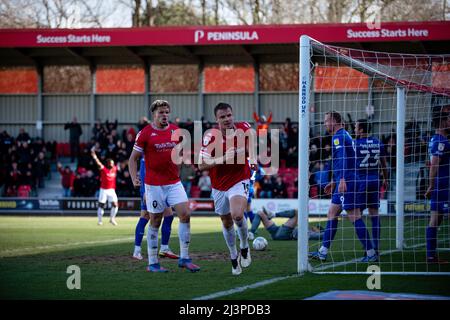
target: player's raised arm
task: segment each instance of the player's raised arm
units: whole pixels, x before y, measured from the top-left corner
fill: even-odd
[[[142,183],[139,176],[137,168],[142,154],[138,151],[135,149],[133,149],[129,159],[129,161],[128,165],[130,174],[133,184],[135,187],[139,187]]]
[[[96,163],[99,169],[101,170],[105,167],[104,166],[99,160],[95,152],[95,148],[94,146],[91,150],[91,153],[92,157]]]

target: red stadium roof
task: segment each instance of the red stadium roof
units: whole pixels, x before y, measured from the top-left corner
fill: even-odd
[[[366,24],[325,24],[291,25],[223,26],[197,26],[142,28],[90,29],[0,29],[0,65],[65,64],[87,64],[92,63],[115,64],[141,63],[145,61],[152,63],[196,63],[203,61],[209,63],[258,62],[298,62],[298,43],[300,35],[305,34],[326,43],[362,49],[392,52],[427,53],[450,53],[450,22],[387,22],[381,24],[380,28],[371,28]]]

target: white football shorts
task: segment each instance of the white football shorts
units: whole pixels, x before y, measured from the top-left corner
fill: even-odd
[[[148,213],[162,213],[166,208],[171,207],[184,202],[188,202],[188,198],[185,190],[181,182],[178,182],[174,184],[158,186],[150,185],[145,184],[145,193],[147,209]]]
[[[237,183],[227,191],[222,191],[212,188],[212,196],[214,200],[215,212],[220,215],[225,215],[230,213],[230,205],[229,201],[232,197],[237,196],[242,196],[248,199],[249,191],[249,179],[241,181]]]
[[[106,189],[100,188],[98,202],[101,203],[106,203],[106,201],[111,202],[118,202],[118,198],[116,194],[115,189]]]

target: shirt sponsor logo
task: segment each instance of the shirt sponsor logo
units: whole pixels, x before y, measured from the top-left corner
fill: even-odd
[[[177,144],[176,142],[169,142],[165,143],[155,144],[155,147],[157,152],[161,152],[173,149]]]

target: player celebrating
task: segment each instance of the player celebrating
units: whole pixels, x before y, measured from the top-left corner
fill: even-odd
[[[332,192],[332,199],[327,216],[328,219],[323,239],[322,245],[318,251],[310,253],[310,257],[322,261],[327,260],[327,254],[337,230],[338,218],[342,210],[346,210],[349,219],[354,225],[357,235],[366,251],[366,255],[360,262],[370,262],[377,261],[378,258],[373,247],[366,227],[362,219],[356,192],[357,191],[356,176],[356,159],[354,142],[349,134],[344,128],[341,115],[337,111],[326,112],[324,122],[328,132],[333,134],[332,141],[333,147],[332,151],[333,167],[333,181],[325,187],[325,192],[328,194]]]
[[[178,142],[172,141],[172,133],[179,127],[169,123],[170,109],[169,103],[164,100],[155,100],[149,108],[154,120],[143,129],[137,137],[129,161],[130,173],[134,186],[138,187],[145,182],[145,192],[147,208],[150,214],[150,225],[148,230],[147,239],[149,265],[146,271],[153,272],[169,272],[161,266],[158,260],[158,233],[165,208],[174,207],[180,220],[178,232],[180,244],[180,256],[178,266],[195,273],[201,269],[191,261],[189,255],[189,247],[191,235],[190,228],[190,214],[187,195],[180,181],[178,168],[171,159],[171,152]],[[144,152],[146,170],[145,181],[141,182],[137,173],[137,164]]]
[[[379,170],[381,166],[383,178],[383,184],[387,190],[388,184],[388,176],[386,159],[384,149],[384,145],[375,137],[369,135],[369,124],[366,119],[361,119],[356,122],[355,130],[356,138],[355,143],[356,147],[358,186],[358,194],[361,206],[360,208],[361,212],[367,208],[372,222],[372,237],[374,249],[378,256],[380,234],[381,230],[379,214],[380,194],[380,174]]]
[[[426,229],[427,259],[427,263],[448,263],[439,259],[436,251],[437,245],[437,238],[438,228],[442,222],[444,214],[448,214],[450,202],[450,194],[449,190],[450,178],[450,143],[447,137],[450,127],[450,113],[446,112],[446,108],[450,106],[440,106],[433,109],[432,123],[436,130],[429,144],[429,152],[431,159],[429,178],[429,186],[426,192],[425,196],[431,199],[430,207],[431,211],[430,222]]]
[[[146,226],[150,218],[147,208],[145,200],[145,184],[141,183],[140,187],[141,207],[141,216],[136,226],[135,233],[135,246],[134,250],[133,257],[138,260],[142,260],[143,258],[141,252],[141,245]],[[171,228],[173,220],[173,214],[172,209],[168,207],[165,210],[163,216],[164,216],[162,224],[161,236],[162,236],[161,242],[161,246],[159,254],[160,257],[165,257],[178,260],[179,256],[172,252],[169,247],[169,241],[171,232]],[[145,180],[145,161],[143,156],[140,162],[140,180],[143,181]]]
[[[110,223],[115,226],[117,225],[115,218],[117,214],[118,210],[118,198],[115,191],[116,185],[117,167],[112,159],[106,159],[106,166],[103,165],[99,160],[95,152],[95,147],[91,149],[91,154],[98,167],[100,171],[100,188],[98,202],[98,208],[97,212],[98,216],[98,225],[102,225],[102,219],[104,212],[106,201],[109,201],[112,205],[110,215]]]
[[[232,109],[231,105],[224,103],[220,103],[214,108],[214,113],[221,133],[213,137],[211,131],[205,135],[201,152],[201,159],[208,159],[215,158],[215,163],[210,164],[200,161],[199,166],[199,170],[209,170],[213,189],[212,194],[214,200],[215,212],[219,214],[222,221],[224,238],[230,252],[232,267],[232,275],[238,275],[242,273],[242,267],[248,267],[251,263],[251,259],[248,240],[248,227],[247,222],[244,217],[244,211],[246,210],[249,184],[249,179],[251,175],[250,167],[247,161],[243,161],[243,164],[235,164],[235,158],[245,153],[244,158],[247,154],[247,147],[242,150],[237,150],[235,146],[226,151],[225,155],[221,157],[215,154],[211,154],[207,147],[213,143],[224,145],[222,150],[226,150],[226,139],[234,140],[234,136],[226,136],[227,131],[237,132],[234,130],[240,129],[244,132],[251,128],[247,122],[238,123],[234,123]],[[238,255],[236,247],[236,236],[234,225],[235,223],[240,241],[240,255]],[[222,141],[214,141],[219,138]]]

